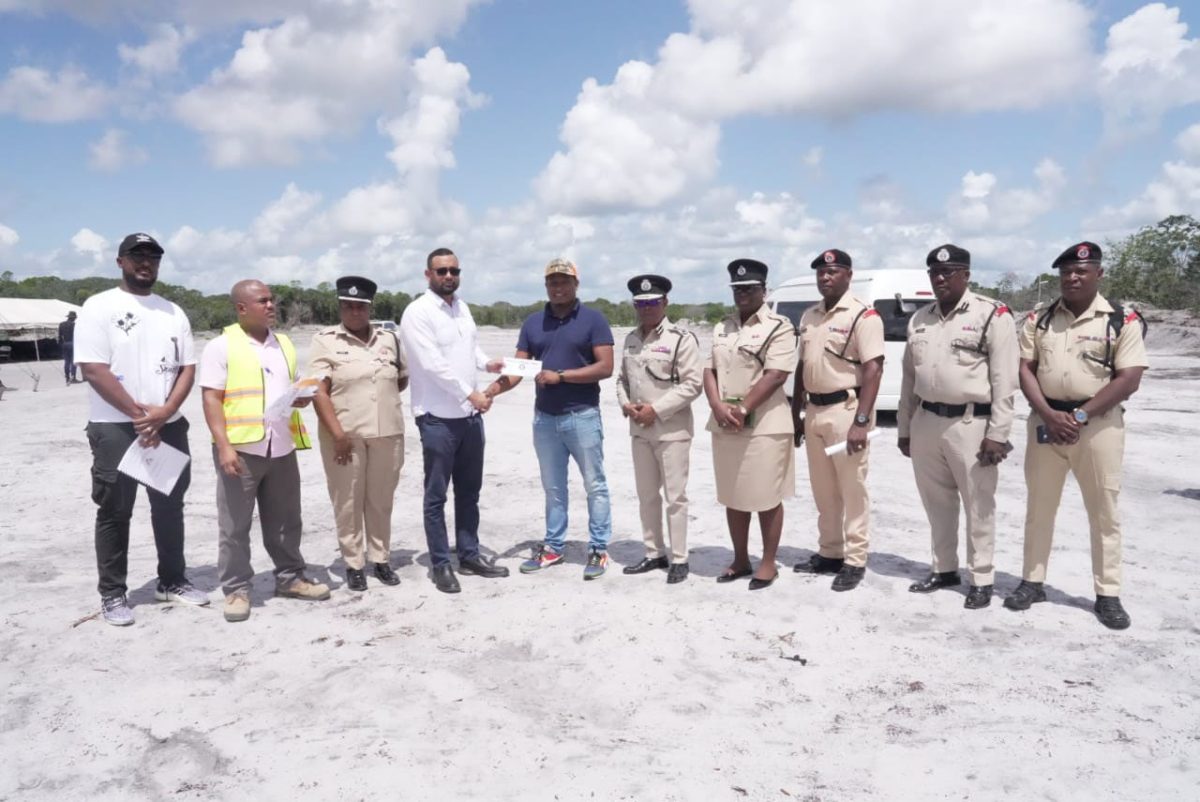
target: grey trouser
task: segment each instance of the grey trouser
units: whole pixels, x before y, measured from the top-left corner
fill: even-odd
[[[213,454],[217,472],[217,509],[219,533],[218,571],[223,590],[227,596],[239,590],[248,590],[254,573],[250,562],[250,530],[256,501],[261,524],[263,544],[275,567],[276,588],[283,588],[303,576],[305,562],[300,552],[302,525],[300,505],[300,480],[295,451],[282,457],[272,458],[240,453],[248,472],[238,477],[231,477],[221,470],[215,445]]]

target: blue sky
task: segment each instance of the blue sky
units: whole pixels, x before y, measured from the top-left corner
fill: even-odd
[[[0,0],[0,268],[18,275],[114,275],[114,246],[126,232],[149,229],[167,248],[163,279],[215,293],[248,276],[313,285],[350,273],[367,274],[392,290],[420,291],[424,254],[442,244],[459,251],[471,301],[528,301],[541,296],[540,267],[563,254],[581,264],[584,297],[621,298],[626,277],[651,269],[674,278],[677,300],[724,300],[723,265],[739,255],[762,258],[778,281],[795,274],[826,247],[842,247],[863,267],[920,267],[929,248],[949,240],[971,249],[981,277],[1041,272],[1065,245],[1084,238],[1107,242],[1174,213],[1200,215],[1200,11],[1195,5],[1075,0],[755,0],[581,4],[534,0],[265,0],[250,4],[227,0]]]

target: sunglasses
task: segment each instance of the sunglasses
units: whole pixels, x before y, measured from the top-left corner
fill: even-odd
[[[457,277],[461,274],[461,269],[456,267],[442,267],[434,269],[434,272],[440,277],[444,277],[447,275]]]
[[[762,290],[764,287],[760,284],[753,284],[749,285],[736,285],[732,287],[733,294],[746,294]]]
[[[129,252],[124,258],[132,262],[142,262],[157,263],[161,262],[162,256],[161,254],[156,254],[140,252]]]
[[[633,307],[643,309],[656,307],[662,303],[662,299],[647,299],[643,300],[637,300],[633,301]]]

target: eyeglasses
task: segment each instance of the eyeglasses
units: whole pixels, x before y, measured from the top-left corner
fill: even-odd
[[[142,262],[157,263],[161,262],[162,256],[161,254],[138,252],[130,252],[125,255],[126,259],[133,262]]]
[[[433,270],[440,277],[444,277],[447,275],[457,277],[461,274],[461,269],[457,267],[441,267]]]
[[[763,285],[759,284],[751,284],[749,285],[734,285],[732,288],[734,294],[745,294],[755,292],[763,289]]]
[[[947,278],[960,271],[968,269],[964,267],[941,267],[939,268],[931,268],[927,270],[927,274],[933,279],[942,278]]]
[[[662,303],[662,299],[646,299],[642,300],[634,300],[633,304],[635,308],[643,309],[656,307]]]

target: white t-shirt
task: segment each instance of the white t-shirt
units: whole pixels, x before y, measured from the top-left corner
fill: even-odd
[[[75,328],[75,363],[105,363],[133,400],[145,406],[161,406],[169,396],[181,367],[196,364],[192,333],[188,319],[179,306],[157,295],[138,296],[117,287],[93,296],[84,303]],[[131,418],[105,401],[94,389],[89,387],[90,399],[89,422],[130,422]],[[178,420],[183,414],[177,411],[170,420]]]

